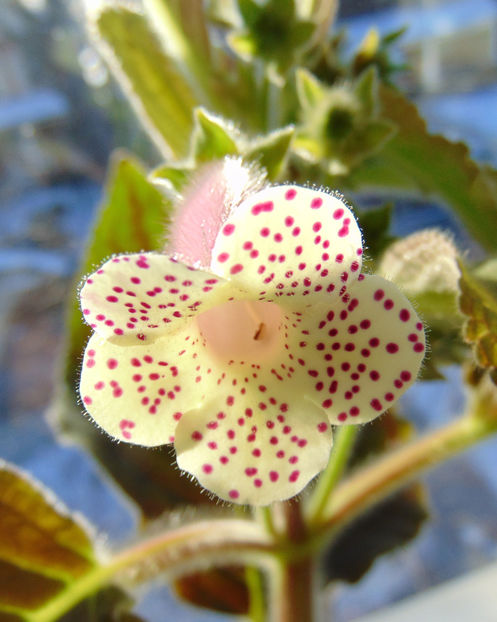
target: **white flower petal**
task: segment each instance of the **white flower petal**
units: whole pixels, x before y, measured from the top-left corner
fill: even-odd
[[[189,267],[163,254],[147,253],[143,254],[122,255],[109,260],[87,280],[80,294],[83,313],[86,320],[98,334],[119,345],[144,343],[181,329],[194,316],[233,297],[233,288],[227,282],[215,275]]]
[[[337,294],[345,283],[349,284],[355,280],[360,272],[362,251],[361,234],[353,215],[343,202],[332,195],[316,190],[294,186],[280,186],[269,188],[253,195],[239,206],[227,220],[217,238],[213,251],[212,270],[223,277],[228,279],[253,295],[255,299],[277,301],[284,307],[298,309],[320,302],[332,292]]]
[[[364,423],[378,416],[395,402],[416,379],[425,351],[425,337],[422,323],[407,299],[394,284],[376,276],[364,276],[344,294],[338,304],[323,311],[321,306],[303,317],[291,337],[290,351],[299,373],[294,379],[301,384],[302,390],[307,396],[326,410],[332,423]]]
[[[266,505],[274,501],[287,499],[299,493],[312,478],[326,466],[332,442],[330,425],[321,409],[295,395],[286,402],[263,400],[261,394],[250,390],[244,394],[222,391],[199,408],[184,414],[176,430],[175,445],[179,467],[193,474],[205,488],[226,500],[242,504]],[[264,408],[260,406],[262,400]]]
[[[87,410],[98,425],[114,438],[135,444],[154,446],[172,442],[174,438],[174,430],[184,411],[189,410],[202,402],[205,394],[214,391],[209,369],[209,361],[205,357],[201,341],[192,323],[188,328],[175,334],[144,345],[123,347],[114,345],[96,335],[89,340],[85,353],[80,384],[81,398]]]

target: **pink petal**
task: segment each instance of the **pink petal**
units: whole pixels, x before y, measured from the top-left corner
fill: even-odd
[[[83,316],[99,335],[117,344],[142,344],[179,330],[197,314],[228,300],[233,296],[233,290],[226,281],[210,273],[194,269],[161,254],[145,253],[118,256],[109,260],[87,280],[80,293]]]
[[[247,196],[261,188],[264,182],[264,175],[255,167],[244,164],[239,158],[225,158],[224,160],[210,163],[198,171],[187,188],[182,199],[178,204],[170,228],[168,251],[183,261],[192,265],[199,265],[207,268],[211,262],[212,249],[219,231],[233,209]]]
[[[248,291],[257,299],[278,302],[287,308],[302,309],[338,293],[344,285],[350,286],[360,273],[362,249],[361,235],[353,215],[343,202],[336,197],[320,191],[296,186],[280,186],[266,189],[252,196],[236,209],[223,226],[214,245],[212,267],[213,271]]]
[[[179,467],[193,474],[205,488],[223,499],[241,504],[266,505],[274,501],[286,499],[298,494],[312,478],[326,466],[332,442],[330,426],[321,409],[303,401],[295,394],[289,397],[288,402],[274,397],[270,387],[264,396],[256,389],[242,393],[224,388],[218,395],[195,410],[185,413],[176,430],[175,445]]]

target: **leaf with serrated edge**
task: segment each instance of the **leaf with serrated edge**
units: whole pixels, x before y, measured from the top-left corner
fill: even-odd
[[[410,102],[401,94],[383,85],[380,89],[381,117],[391,121],[398,127],[398,132],[381,150],[377,155],[366,160],[344,181],[352,187],[386,187],[422,191],[443,200],[457,213],[474,237],[488,249],[495,250],[495,232],[497,228],[497,194],[495,190],[497,173],[488,167],[479,167],[470,157],[468,148],[463,143],[453,143],[441,136],[428,133],[425,122],[420,116],[415,105]]]
[[[94,553],[88,527],[84,527],[51,493],[13,465],[0,460],[0,613],[5,614],[16,614],[23,615],[39,608],[61,592],[74,580],[83,576],[98,566]]]

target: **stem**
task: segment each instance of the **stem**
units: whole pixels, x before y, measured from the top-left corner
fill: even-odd
[[[313,546],[322,546],[323,538],[329,539],[356,517],[418,477],[422,472],[439,464],[495,432],[497,428],[497,421],[483,419],[473,416],[465,416],[419,440],[418,440],[387,455],[375,464],[369,465],[348,478],[337,487],[332,498],[327,500],[322,513],[321,524],[315,531],[320,533]]]
[[[252,566],[246,568],[245,576],[250,596],[250,603],[248,616],[252,622],[265,622],[266,618],[266,604],[264,596],[264,585],[261,571],[257,568]]]
[[[236,553],[238,559],[245,560],[250,554],[259,556],[274,553],[275,548],[259,526],[253,521],[231,519],[203,521],[165,532],[141,542],[117,555],[107,565],[99,566],[68,586],[45,606],[27,615],[27,622],[51,622],[59,618],[79,603],[113,580],[118,575],[132,571],[132,579],[136,582],[144,581],[160,572],[175,570],[192,561],[203,563],[212,558],[225,559],[227,554]]]
[[[313,557],[310,555],[305,558],[293,561],[289,561],[281,564],[281,574],[279,578],[281,595],[276,612],[276,617],[270,619],[276,622],[313,622],[315,619],[315,577]]]
[[[280,555],[279,561],[279,572],[273,572],[271,587],[273,591],[272,600],[271,622],[313,622],[315,614],[315,555],[310,551],[307,555],[297,556]],[[283,504],[283,511],[285,519],[286,535],[287,542],[292,545],[305,544],[308,539],[307,527],[302,514],[300,501],[295,500]]]
[[[307,512],[309,524],[313,525],[320,522],[325,508],[331,496],[333,490],[343,474],[358,431],[358,426],[348,425],[340,427],[335,436],[335,440],[328,465],[320,477],[317,485],[312,495]]]

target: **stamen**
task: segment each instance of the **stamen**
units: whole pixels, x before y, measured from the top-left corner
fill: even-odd
[[[265,328],[266,328],[264,323],[261,323],[258,328],[253,338],[255,341],[259,340],[263,338],[263,332]]]

